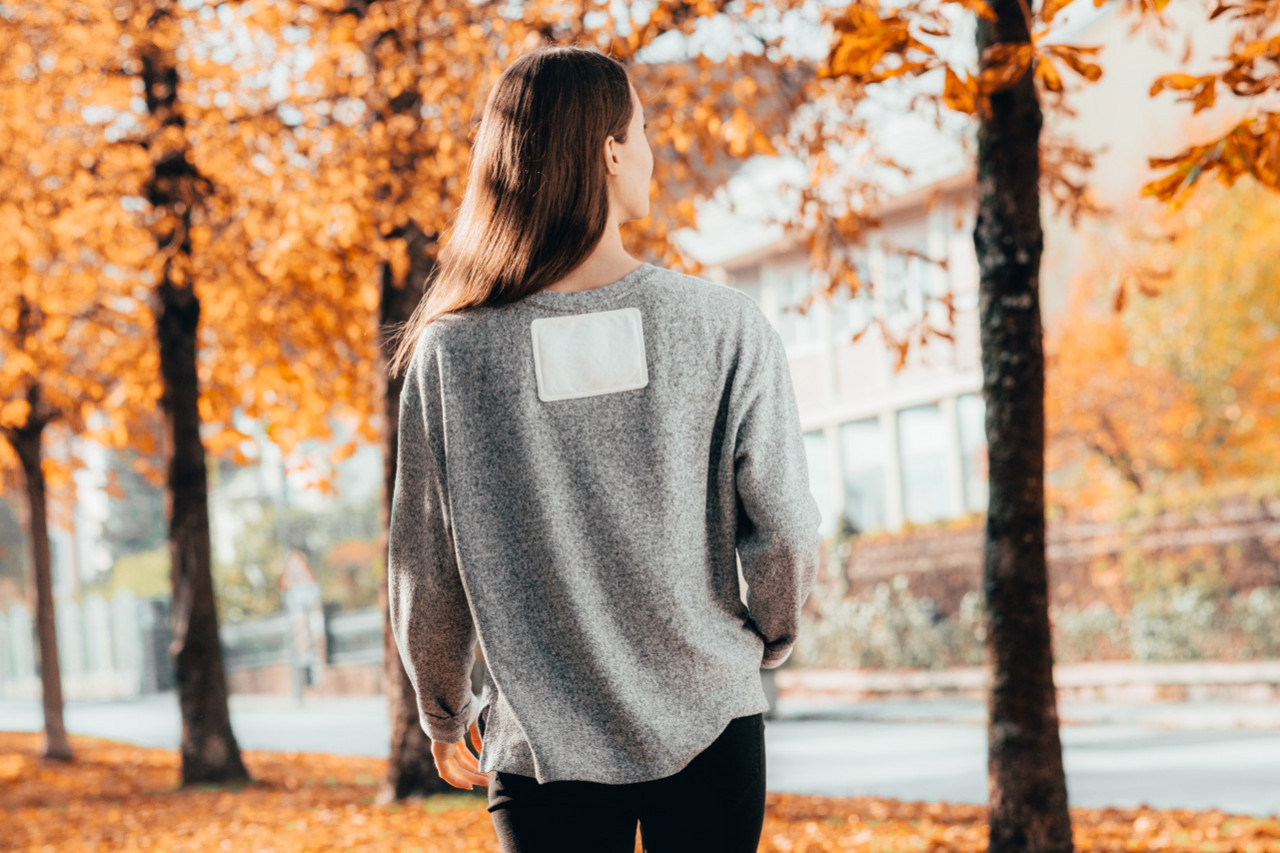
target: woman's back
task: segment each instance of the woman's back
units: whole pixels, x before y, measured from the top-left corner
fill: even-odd
[[[646,263],[610,285],[576,292],[539,291],[518,301],[439,318],[425,329],[407,373],[402,404],[398,479],[392,515],[389,574],[392,625],[432,739],[455,741],[480,708],[486,725],[480,766],[538,778],[633,783],[675,774],[734,718],[768,709],[758,670],[782,664],[794,644],[801,607],[817,572],[820,514],[809,490],[795,399],[781,339],[752,300],[736,290]],[[482,696],[473,699],[468,685],[477,631],[489,673]],[[741,600],[735,551],[751,589],[746,606]]]

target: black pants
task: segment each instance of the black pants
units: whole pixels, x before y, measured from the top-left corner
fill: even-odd
[[[618,785],[581,780],[561,780],[540,784],[532,777],[498,771],[491,774],[488,808],[504,853],[634,853],[637,821],[645,853],[755,853],[761,836],[765,803],[765,759],[763,713],[733,719],[717,739],[677,774],[644,782]]]

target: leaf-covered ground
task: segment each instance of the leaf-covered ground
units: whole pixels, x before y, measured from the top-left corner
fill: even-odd
[[[72,765],[41,761],[42,734],[0,732],[0,849],[36,851],[109,851],[337,853],[366,850],[433,853],[499,852],[482,789],[440,795],[424,801],[378,805],[374,801],[384,761],[375,759],[246,750],[243,757],[256,782],[238,789],[214,787],[177,792],[179,761],[175,751],[142,748],[102,739],[71,737],[76,760]],[[770,793],[760,853],[985,851],[984,809],[977,806]],[[1242,817],[1222,813],[1143,809],[1073,809],[1078,851],[1144,851],[1215,853],[1280,853],[1280,820]]]

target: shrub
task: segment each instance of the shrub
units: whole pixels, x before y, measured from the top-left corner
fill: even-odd
[[[1223,653],[1227,622],[1223,617],[1220,597],[1200,587],[1155,591],[1134,604],[1128,619],[1129,635],[1134,661],[1193,661],[1219,658]]]
[[[1111,609],[1100,602],[1095,602],[1082,609],[1067,609],[1051,607],[1055,660],[1062,662],[1079,662],[1119,657],[1127,658],[1131,652],[1127,626],[1122,618]]]
[[[1142,597],[1124,617],[1098,601],[1082,609],[1051,608],[1055,658],[1059,663],[1122,659],[1147,662],[1269,658],[1280,657],[1280,587],[1265,587],[1234,597],[1205,584],[1156,590]],[[982,664],[986,617],[979,591],[966,592],[955,617],[944,617],[929,598],[913,596],[906,578],[900,575],[857,597],[831,596],[817,603],[817,617],[805,621],[793,657],[797,666],[816,668],[932,669]]]
[[[1241,656],[1247,658],[1280,658],[1280,587],[1260,587],[1245,595],[1234,598],[1231,603],[1231,620],[1243,638]]]
[[[866,596],[819,603],[819,617],[802,630],[794,654],[798,666],[825,668],[877,668],[892,669],[913,668],[930,669],[979,663],[982,656],[981,603],[966,596],[961,617],[953,621],[942,616],[929,598],[917,598],[911,594],[905,576],[896,576],[891,583],[880,583]]]

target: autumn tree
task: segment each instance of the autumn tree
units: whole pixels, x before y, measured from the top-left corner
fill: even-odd
[[[367,355],[375,326],[368,312],[376,308],[375,251],[365,251],[357,226],[315,195],[321,152],[309,148],[319,140],[295,119],[307,96],[286,105],[271,94],[270,75],[298,65],[280,6],[233,1],[199,6],[166,0],[98,0],[60,11],[116,28],[80,45],[82,62],[100,72],[102,80],[138,96],[113,102],[116,125],[104,148],[134,153],[135,187],[117,186],[117,203],[127,204],[150,234],[151,249],[138,276],[152,305],[157,356],[153,378],[162,421],[172,598],[173,655],[182,725],[182,784],[248,779],[230,721],[212,572],[207,456],[252,462],[251,438],[236,426],[242,419],[259,423],[287,457],[308,439],[333,440],[335,418],[348,414],[365,439],[378,435],[368,419]]]
[[[201,306],[195,283],[200,273],[193,250],[192,228],[213,187],[194,162],[179,93],[180,77],[176,52],[181,42],[181,11],[164,2],[134,4],[130,31],[136,39],[131,65],[140,81],[147,112],[147,135],[142,139],[152,164],[143,192],[153,214],[150,224],[160,268],[152,291],[155,307],[163,421],[163,450],[167,466],[169,549],[172,584],[172,649],[183,730],[181,739],[182,784],[249,779],[231,726],[212,579],[206,451],[201,433],[200,382],[197,360]]]
[[[291,59],[278,55],[285,40],[278,8],[224,3],[232,18],[226,28],[215,16],[193,14],[178,2],[134,0],[123,17],[130,40],[117,72],[139,82],[145,111],[119,144],[141,148],[149,158],[142,194],[147,203],[144,219],[155,246],[149,266],[158,347],[172,583],[173,655],[182,720],[182,784],[248,779],[230,720],[212,571],[207,459],[210,453],[245,462],[248,436],[236,427],[237,417],[260,422],[286,457],[304,441],[333,439],[333,419],[360,389],[347,365],[358,357],[343,344],[368,332],[343,313],[350,279],[360,280],[339,251],[327,256],[313,238],[328,226],[330,211],[300,203],[314,174],[286,167],[297,155],[298,137],[256,75]],[[213,56],[216,47],[234,40],[227,28],[239,26],[263,52],[236,55],[231,66]]]
[[[27,203],[14,206],[16,233],[29,236],[16,242],[6,286],[14,289],[3,306],[6,332],[4,430],[22,461],[31,502],[46,713],[61,706],[54,645],[40,443],[45,427],[56,420],[73,429],[84,428],[93,413],[103,425],[94,438],[149,452],[150,429],[130,422],[161,398],[168,465],[174,642],[183,724],[183,783],[247,777],[230,729],[210,576],[204,448],[200,436],[196,358],[199,305],[192,291],[191,223],[208,187],[194,167],[179,105],[175,52],[180,41],[179,21],[165,5],[103,1],[23,6],[5,17],[17,85],[6,88],[6,129],[19,152],[5,160],[14,194]],[[134,135],[121,134],[112,121],[128,126],[136,83],[152,123]],[[157,215],[148,224],[123,212],[143,198]],[[51,751],[68,755],[59,719],[51,724]],[[147,225],[155,237],[151,252],[144,248]],[[82,109],[100,118],[88,123]]]
[[[182,722],[182,784],[248,779],[230,721],[212,575],[206,458],[210,453],[245,462],[248,436],[236,428],[237,417],[265,422],[268,435],[287,454],[308,438],[333,438],[331,415],[350,385],[341,334],[357,335],[326,293],[343,290],[346,271],[338,258],[312,252],[305,237],[326,227],[328,211],[297,205],[296,187],[281,184],[295,137],[253,68],[264,70],[276,63],[275,46],[286,44],[278,15],[241,2],[218,4],[265,54],[236,56],[234,69],[211,54],[232,40],[219,18],[167,0],[103,0],[50,11],[96,24],[96,37],[79,42],[74,59],[98,74],[96,93],[114,124],[100,139],[102,150],[130,160],[129,174],[102,183],[102,193],[114,192],[113,220],[126,205],[151,239],[133,281],[149,301],[156,357],[129,365],[132,372],[150,369],[150,395],[160,401],[172,590],[173,653]],[[137,253],[141,244],[134,234],[124,246],[112,246],[106,255]],[[103,413],[123,430],[116,410]]]
[[[114,211],[118,199],[99,190],[98,180],[114,181],[131,170],[128,156],[98,148],[100,128],[80,115],[98,93],[73,56],[76,50],[102,33],[94,20],[61,19],[52,9],[32,7],[24,14],[0,18],[0,32],[10,49],[1,70],[0,105],[5,131],[0,140],[0,218],[8,235],[0,279],[0,438],[0,489],[9,485],[8,471],[20,470],[28,511],[45,734],[45,758],[73,759],[63,719],[63,703],[54,612],[50,539],[50,485],[68,487],[75,456],[64,451],[57,460],[46,454],[47,437],[56,430],[64,440],[75,434],[111,447],[131,442],[130,422],[146,417],[148,386],[136,370],[154,366],[155,354],[136,333],[150,321],[127,276],[141,260],[135,229]],[[109,256],[115,270],[105,269]]]
[[[1029,56],[1010,84],[991,92],[978,118],[978,208],[974,239],[979,268],[979,314],[986,423],[989,491],[984,548],[984,591],[988,623],[988,653],[992,668],[988,722],[990,850],[997,851],[1071,851],[1073,846],[1053,678],[1045,540],[1044,440],[1044,365],[1039,294],[1039,271],[1043,242],[1040,220],[1040,151],[1041,113]],[[1032,23],[1017,0],[993,0],[990,15],[979,16],[978,33],[981,72],[1001,74],[1011,65],[1007,55],[1030,50]]]
[[[1269,475],[1280,452],[1280,326],[1280,248],[1273,238],[1280,226],[1280,197],[1253,181],[1232,187],[1210,186],[1198,191],[1180,208],[1154,218],[1129,213],[1097,240],[1087,272],[1074,282],[1072,306],[1053,328],[1048,393],[1050,465],[1063,473],[1059,501],[1103,512],[1118,500],[1173,488],[1209,487]]]
[[[838,33],[826,73],[865,85],[932,72],[942,73],[941,105],[976,115],[977,212],[973,239],[979,267],[979,317],[989,470],[983,582],[988,627],[987,652],[992,672],[988,699],[988,766],[989,846],[992,851],[1071,851],[1073,846],[1053,680],[1045,542],[1044,429],[1044,378],[1039,281],[1043,236],[1040,218],[1042,186],[1042,112],[1038,87],[1061,92],[1060,63],[1092,79],[1099,73],[1082,49],[1042,43],[1030,6],[1018,0],[960,2],[977,16],[977,75],[952,68],[926,39],[946,35],[956,22],[944,4],[915,4],[901,10],[880,10],[875,3],[853,3],[836,22]],[[1047,27],[1062,4],[1047,3],[1039,12],[1041,27]]]

